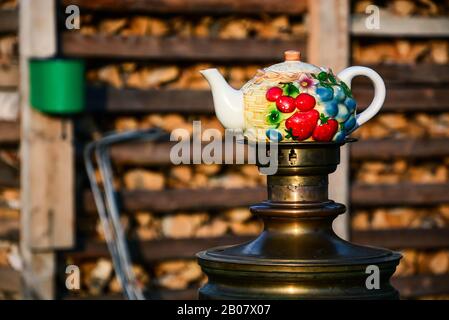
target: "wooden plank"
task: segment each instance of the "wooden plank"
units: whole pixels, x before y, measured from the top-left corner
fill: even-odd
[[[350,6],[348,0],[309,0],[309,30],[313,30],[310,34],[307,45],[309,61],[315,65],[326,66],[338,71],[342,70],[348,66],[350,53],[349,36],[349,18]],[[347,146],[343,146],[340,151],[340,163],[336,171],[329,176],[329,197],[333,200],[348,205],[349,183],[349,150]],[[336,232],[339,236],[345,239],[349,239],[349,211],[336,218],[333,225]]]
[[[449,248],[449,228],[434,228],[430,229],[399,229],[377,230],[353,231],[351,238],[353,242],[365,245],[369,245],[394,249],[432,249]]]
[[[2,121],[0,121],[0,146],[16,145],[19,143],[20,139],[20,127],[18,122]]]
[[[111,157],[116,165],[141,165],[146,166],[169,165],[173,163],[170,158],[171,147],[178,143],[169,141],[165,142],[151,142],[139,141],[141,142],[136,142],[118,145],[114,146],[111,150]],[[249,149],[248,145],[237,144],[229,145],[223,142],[222,147],[223,163],[229,162],[236,163],[236,155],[241,153],[244,160],[248,163],[248,155]],[[194,148],[193,143],[187,142],[187,145],[183,149],[190,158],[193,159],[194,152],[203,152],[203,148],[209,144],[206,143],[202,144],[198,151]],[[228,156],[232,150],[233,159],[229,156],[225,159],[224,155],[228,152]]]
[[[116,89],[109,87],[96,87],[92,86],[87,88],[87,109],[91,112],[130,113],[171,113],[173,112],[191,114],[196,114],[200,113],[211,114],[214,112],[211,92],[207,90],[163,90],[151,89],[147,90],[127,89]]]
[[[400,157],[411,159],[422,159],[435,158],[449,156],[449,138],[431,138],[429,139],[391,139],[367,140],[359,141],[351,145],[351,157],[356,160],[389,160]]]
[[[401,298],[415,298],[424,296],[435,295],[449,294],[449,275],[413,275],[415,276],[393,277],[391,280],[392,285],[400,291]]]
[[[54,0],[22,0],[20,4],[19,31],[20,58],[21,132],[21,239],[20,246],[24,269],[22,274],[23,280],[22,294],[25,299],[53,299],[55,295],[55,281],[56,263],[54,247],[67,247],[72,245],[74,236],[73,223],[73,162],[71,124],[67,119],[64,123],[58,119],[46,116],[32,109],[29,105],[29,75],[28,62],[30,58],[46,58],[54,56],[56,52],[56,13]]]
[[[449,18],[445,17],[424,17],[414,16],[402,17],[391,14],[386,11],[381,11],[380,16],[380,22],[379,29],[368,29],[365,24],[367,15],[353,15],[351,23],[351,32],[353,36],[368,37],[366,36],[379,37],[415,37],[433,38],[442,37],[444,38],[449,36]]]
[[[430,111],[435,112],[445,112],[449,110],[449,92],[448,88],[428,87],[421,87],[410,89],[410,87],[403,87],[399,88],[390,88],[387,92],[387,96],[381,112],[426,112]],[[354,96],[358,103],[358,109],[363,110],[368,106],[372,99],[373,95],[373,90],[370,88],[358,87],[354,87]]]
[[[147,90],[125,89],[117,89],[105,87],[88,87],[87,106],[89,111],[94,112],[125,113],[148,113],[152,112],[165,113],[176,112],[190,114],[213,114],[212,94],[207,90],[163,90],[151,89]],[[406,87],[402,88],[397,88],[393,87],[388,90],[386,101],[382,109],[383,112],[444,112],[449,110],[449,90],[446,88],[430,87],[410,89]],[[359,106],[359,110],[364,110],[371,101],[373,94],[373,89],[362,86],[354,87],[354,94]]]
[[[73,32],[66,32],[62,38],[62,50],[68,57],[101,58],[157,59],[159,61],[196,61],[200,60],[217,61],[244,61],[251,62],[274,61],[282,61],[283,52],[292,48],[301,50],[305,48],[305,39],[295,40],[278,40],[250,39],[240,40],[236,39],[170,38],[144,37],[131,37],[96,35],[88,36]]]
[[[251,205],[262,201],[267,198],[266,188],[261,188],[229,189],[218,188],[208,189],[176,189],[160,191],[123,191],[118,196],[124,210],[130,212],[142,211],[146,210],[160,212],[166,212],[178,210],[197,210],[220,209],[231,208]],[[96,208],[90,191],[86,191],[84,195],[84,209],[88,212],[95,212]]]
[[[18,12],[17,10],[9,9],[0,9],[0,33],[16,33],[18,30]]]
[[[5,68],[1,67],[0,70],[0,87],[5,88],[14,88],[18,87],[19,81],[19,70],[18,66],[14,65],[13,66]]]
[[[367,66],[377,71],[385,81],[387,88],[389,88],[394,85],[398,86],[418,85],[430,85],[445,86],[449,81],[449,65],[439,64],[376,64]],[[365,84],[371,86],[371,81],[365,77],[358,77],[354,79],[353,85],[356,87],[361,84]]]
[[[187,1],[179,0],[123,0],[119,1],[113,0],[97,0],[93,1],[87,0],[63,0],[63,5],[77,5],[85,9],[107,11],[116,11],[120,12],[127,11],[138,11],[154,13],[183,13],[181,14],[200,13],[234,14],[243,13],[284,13],[293,15],[304,13],[307,7],[307,2],[304,0],[285,0],[281,2],[270,0],[247,0],[243,1],[235,0],[191,0]]]
[[[361,207],[378,206],[403,205],[435,205],[449,202],[449,184],[419,184],[403,183],[388,185],[365,185],[356,183],[352,185],[351,192],[352,205]]]
[[[17,271],[10,267],[2,267],[4,266],[0,267],[0,291],[13,292],[18,293],[16,292],[20,292],[21,286],[21,277],[20,272]]]
[[[146,262],[152,262],[161,260],[180,259],[194,259],[197,252],[213,247],[243,243],[252,240],[256,236],[236,236],[229,235],[221,237],[207,238],[170,239],[163,239],[140,242],[134,241],[130,241],[129,246],[131,254],[138,259],[142,259]],[[84,259],[101,257],[105,257],[109,256],[109,252],[105,243],[97,241],[90,241],[79,251],[67,251],[64,254],[75,259]]]

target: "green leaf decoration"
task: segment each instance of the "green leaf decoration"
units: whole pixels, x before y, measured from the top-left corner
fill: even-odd
[[[267,124],[270,125],[278,125],[283,119],[279,111],[275,110],[272,110],[267,114],[265,119]]]
[[[332,84],[336,85],[337,84],[337,80],[336,79],[332,73],[330,73],[329,76],[329,80]]]
[[[283,94],[295,98],[299,95],[299,91],[298,87],[296,87],[291,81],[290,83],[286,83],[283,88]]]
[[[292,132],[292,131],[291,127],[290,129],[285,129],[285,130],[287,134],[285,137],[287,139],[299,140],[298,139],[298,137],[294,136]]]
[[[329,118],[330,117],[326,117],[322,112],[320,115],[320,120],[321,124],[326,124],[328,122]]]
[[[324,71],[323,71],[319,73],[318,76],[318,80],[323,81],[329,80],[328,79],[328,74]]]

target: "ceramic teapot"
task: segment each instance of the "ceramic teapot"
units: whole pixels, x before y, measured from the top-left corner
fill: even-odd
[[[296,142],[301,141],[312,142],[344,141],[345,137],[376,115],[382,106],[385,98],[385,84],[380,75],[370,68],[355,66],[345,69],[336,75],[329,69],[302,62],[298,51],[289,50],[285,52],[285,61],[258,71],[254,78],[249,81],[239,90],[232,88],[225,80],[218,70],[213,68],[200,71],[207,80],[212,90],[214,106],[217,117],[224,127],[228,129],[242,129],[246,138],[251,141]],[[356,103],[351,90],[351,81],[354,77],[359,75],[368,77],[373,82],[375,94],[371,104],[360,114],[356,113]]]

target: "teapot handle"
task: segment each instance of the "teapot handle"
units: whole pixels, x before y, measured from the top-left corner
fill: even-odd
[[[345,69],[338,74],[337,77],[348,85],[349,88],[351,88],[351,83],[352,79],[356,76],[365,76],[369,78],[373,83],[374,87],[374,97],[370,105],[361,113],[356,115],[356,125],[352,131],[356,130],[359,127],[365,123],[377,114],[380,110],[383,105],[385,99],[386,93],[385,83],[379,74],[375,71],[369,68],[365,67],[358,66],[354,66]]]

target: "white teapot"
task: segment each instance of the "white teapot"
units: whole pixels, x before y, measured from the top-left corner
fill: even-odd
[[[285,51],[285,61],[258,71],[254,78],[249,81],[239,90],[232,88],[225,80],[218,70],[213,68],[200,71],[207,80],[211,87],[216,115],[224,127],[230,129],[242,129],[246,138],[252,141],[294,142],[303,141],[312,142],[344,141],[345,137],[377,114],[384,103],[386,90],[384,82],[377,72],[369,68],[357,66],[349,67],[336,75],[329,69],[302,62],[298,51]],[[360,75],[367,76],[373,82],[375,92],[373,100],[367,109],[356,115],[356,104],[351,89],[351,82],[352,78]]]

